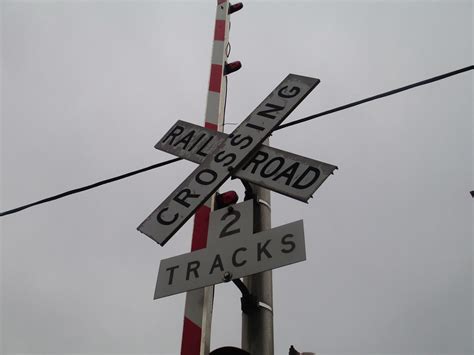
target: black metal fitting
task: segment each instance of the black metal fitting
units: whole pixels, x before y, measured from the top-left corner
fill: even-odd
[[[298,355],[300,354],[293,346],[292,344],[289,349],[289,355]]]
[[[225,271],[227,272],[224,272],[223,276],[223,280],[224,282],[228,282],[232,280],[232,273]]]
[[[255,313],[258,309],[258,302],[256,297],[252,295],[249,295],[245,297],[241,297],[241,309],[243,313],[247,314],[251,314]]]
[[[231,281],[238,287],[242,294],[241,301],[241,309],[243,313],[247,314],[251,314],[257,311],[258,309],[258,302],[257,298],[253,295],[251,295],[248,289],[243,282],[239,279],[235,279]]]
[[[245,189],[245,193],[244,200],[245,201],[256,198],[255,197],[255,194],[251,186],[246,180],[240,179]]]

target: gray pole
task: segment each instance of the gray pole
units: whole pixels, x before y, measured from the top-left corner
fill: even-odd
[[[251,294],[257,297],[257,301],[264,303],[252,314],[248,314],[242,313],[242,349],[253,355],[274,355],[273,324],[273,316],[272,277],[272,270],[261,273],[244,278],[244,282]],[[270,229],[271,225],[270,191],[254,185],[252,185],[256,200],[256,204],[254,222],[254,233]],[[264,144],[268,144],[268,139]]]

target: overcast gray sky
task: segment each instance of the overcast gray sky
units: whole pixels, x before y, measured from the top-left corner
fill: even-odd
[[[468,192],[474,188],[472,169],[472,73],[467,73],[274,133],[271,142],[273,146],[339,166],[339,170],[325,182],[309,205],[272,193],[273,227],[304,218],[308,261],[274,271],[275,354],[287,354],[288,347],[325,354],[397,353],[402,354],[472,354],[472,254],[473,203]],[[1,211],[54,194],[171,158],[152,147],[178,118],[202,125],[207,91],[215,9],[215,0],[190,2],[134,1],[1,1],[2,28]],[[163,249],[135,228],[195,167],[193,162],[183,162],[2,218],[1,253],[2,354],[179,354],[185,295],[152,300],[160,260],[189,250],[192,222],[188,222]],[[320,78],[321,83],[289,117],[289,121],[406,84],[472,64],[472,1],[361,1],[259,2],[246,0],[244,9],[232,16],[230,60],[241,60],[244,68],[229,77],[226,121],[238,123],[290,72]],[[231,284],[217,286],[211,348],[240,344],[239,291]],[[235,182],[223,187],[243,190]]]

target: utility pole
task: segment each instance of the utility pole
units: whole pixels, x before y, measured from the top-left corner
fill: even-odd
[[[272,270],[249,276],[244,278],[244,282],[247,287],[250,294],[256,298],[257,304],[257,308],[254,312],[242,313],[242,348],[251,354],[266,355],[274,355],[273,322],[273,306],[272,283]],[[251,185],[255,203],[254,229],[254,233],[271,229],[271,214],[270,191],[255,185]],[[264,144],[269,145],[269,139]]]

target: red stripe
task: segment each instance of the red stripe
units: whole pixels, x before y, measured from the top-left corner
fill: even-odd
[[[201,333],[201,328],[196,325],[192,321],[185,317],[184,319],[183,328],[182,342],[181,347],[181,355],[199,355],[200,351]]]
[[[218,131],[216,130],[218,130],[218,126],[215,124],[209,122],[205,122],[205,128],[212,130]]]
[[[211,65],[211,70],[209,87],[209,91],[211,91],[219,93],[221,88],[222,70],[222,65],[214,64]]]
[[[228,0],[217,0],[218,5],[219,5],[226,2]]]
[[[191,251],[193,251],[205,248],[207,244],[208,229],[209,223],[210,208],[204,204],[203,206],[199,207],[195,214],[192,240]]]
[[[225,27],[226,21],[224,20],[216,20],[215,24],[215,28],[214,39],[215,40],[223,41],[225,36]]]

